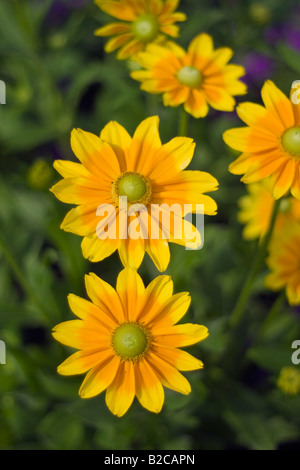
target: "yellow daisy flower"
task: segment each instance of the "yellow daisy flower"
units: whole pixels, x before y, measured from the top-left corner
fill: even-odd
[[[145,288],[141,277],[132,268],[125,268],[118,276],[116,290],[93,273],[86,276],[86,289],[91,302],[75,295],[69,295],[69,303],[72,310],[79,319],[64,322],[56,326],[53,333],[54,338],[63,344],[80,350],[73,354],[58,367],[58,372],[63,375],[87,374],[79,390],[79,395],[83,398],[93,397],[106,390],[106,404],[113,414],[120,416],[124,415],[131,405],[136,396],[142,406],[155,413],[160,412],[164,401],[164,386],[183,394],[189,394],[191,390],[189,382],[179,371],[195,370],[204,367],[202,362],[179,348],[197,343],[209,335],[206,327],[193,324],[176,324],[186,312],[190,304],[190,298],[188,293],[173,294],[173,284],[170,276],[160,276],[155,279]]]
[[[217,179],[204,171],[182,171],[190,162],[193,156],[195,144],[190,138],[176,137],[162,146],[158,130],[159,118],[155,116],[146,119],[138,126],[132,138],[123,127],[116,122],[109,122],[102,131],[100,137],[79,129],[72,132],[71,147],[81,163],[59,160],[54,163],[55,168],[65,178],[50,189],[64,203],[79,205],[67,214],[61,226],[65,230],[84,237],[82,244],[83,255],[91,261],[98,262],[109,256],[117,250],[124,266],[139,267],[146,251],[150,256],[159,270],[163,271],[167,268],[170,257],[168,241],[194,248],[201,245],[200,234],[192,224],[183,218],[188,213],[198,211],[200,205],[204,204],[204,214],[215,215],[217,207],[215,201],[203,193],[217,190]],[[108,221],[104,214],[99,214],[97,210],[100,206],[115,210],[114,216],[115,236],[106,237],[105,228]],[[168,229],[154,210],[159,205],[172,219]],[[135,223],[140,230],[140,236],[135,238],[130,231]],[[119,204],[121,197],[126,197],[128,202],[126,208]],[[145,209],[132,215],[132,209],[138,207]],[[175,204],[179,212],[169,210]],[[149,227],[148,233],[143,233],[144,227]]]
[[[274,185],[273,178],[268,178],[257,183],[253,183],[246,186],[248,194],[240,198],[239,203],[240,210],[238,214],[238,219],[240,223],[245,224],[243,232],[243,237],[247,240],[253,240],[257,238],[263,238],[266,234],[268,230],[275,201],[272,195],[273,185]],[[292,197],[285,197],[280,203],[279,212],[277,216],[274,230],[273,237],[280,233],[286,225],[294,221],[300,222],[300,201]]]
[[[300,373],[296,367],[290,366],[288,366],[281,369],[279,376],[277,380],[277,385],[280,390],[282,390],[285,394],[294,395],[298,394],[300,390]]]
[[[107,37],[113,35],[113,37],[105,44],[105,51],[109,53],[118,49],[117,58],[121,60],[127,59],[144,49],[147,44],[154,42],[159,42],[164,41],[166,35],[176,38],[179,34],[179,27],[173,23],[186,20],[186,14],[175,11],[179,4],[179,0],[121,0],[117,1],[103,0],[95,0],[96,5],[102,10],[112,16],[123,21],[106,25],[95,31],[95,35]]]
[[[262,97],[265,107],[252,103],[242,103],[237,108],[238,116],[249,126],[229,130],[224,133],[224,140],[231,147],[244,153],[229,166],[229,171],[235,174],[244,174],[241,181],[248,184],[261,180],[269,176],[274,175],[273,195],[276,200],[283,196],[290,190],[293,196],[300,200],[300,104],[294,103],[292,98],[288,99],[275,85],[272,81],[267,81],[262,88]]]
[[[270,245],[270,251],[266,262],[271,272],[266,278],[265,283],[266,287],[277,292],[285,287],[286,293],[290,305],[300,305],[300,224],[295,223],[285,227],[285,230],[281,232],[281,235],[274,238]]]
[[[246,85],[238,79],[246,73],[241,65],[228,65],[228,61],[232,58],[233,52],[230,48],[224,48],[214,49],[212,36],[203,33],[194,38],[186,51],[181,47],[170,41],[166,47],[154,44],[149,45],[146,50],[137,56],[137,60],[145,70],[132,71],[131,76],[141,82],[141,89],[154,94],[162,94],[164,105],[175,107],[183,104],[185,110],[196,118],[204,117],[208,114],[209,106],[217,110],[233,112],[236,102],[233,96],[246,94],[247,90]]]

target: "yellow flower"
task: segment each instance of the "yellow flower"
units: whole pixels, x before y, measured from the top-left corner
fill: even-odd
[[[174,43],[169,42],[167,47],[152,44],[147,47],[146,51],[139,54],[136,60],[147,70],[135,71],[130,74],[133,78],[142,82],[141,89],[153,94],[163,94],[163,105],[175,107],[183,104],[185,110],[196,118],[206,117],[210,106],[217,110],[226,111],[233,111],[236,102],[233,96],[245,94],[247,90],[245,84],[238,80],[245,72],[244,67],[237,65],[228,65],[228,61],[232,58],[233,51],[229,48],[214,49],[212,37],[207,34],[200,34],[191,41],[186,53],[184,49]]]
[[[237,108],[238,116],[249,126],[229,130],[224,133],[224,140],[231,147],[244,153],[228,167],[233,174],[244,174],[241,180],[247,184],[261,180],[269,176],[274,175],[273,195],[276,200],[283,196],[290,190],[293,196],[300,200],[300,105],[295,100],[287,98],[275,85],[272,81],[267,81],[262,88],[262,97],[265,107],[252,103],[242,103]]]
[[[143,407],[155,413],[160,412],[164,401],[164,386],[183,394],[188,394],[191,390],[189,382],[179,371],[195,370],[204,367],[202,362],[179,348],[194,344],[207,337],[208,331],[206,327],[193,324],[176,324],[186,312],[191,301],[188,292],[173,295],[173,284],[170,276],[160,276],[154,279],[146,289],[141,278],[132,268],[125,268],[118,276],[116,290],[93,273],[86,276],[86,289],[91,302],[74,295],[69,295],[69,303],[72,310],[79,319],[63,322],[54,328],[53,336],[61,343],[80,350],[73,354],[58,367],[58,372],[63,375],[87,374],[78,392],[82,398],[89,398],[97,395],[106,389],[106,404],[113,414],[120,416],[124,415],[131,405],[135,395]]]
[[[179,27],[173,23],[186,20],[186,15],[179,12],[174,12],[179,3],[179,0],[121,0],[117,1],[103,0],[95,0],[95,2],[101,10],[122,21],[109,24],[96,30],[95,34],[98,36],[108,36],[115,35],[105,44],[105,52],[112,52],[120,48],[117,54],[117,58],[122,60],[127,59],[144,49],[147,44],[154,42],[159,42],[164,41],[166,35],[176,38],[179,34]]]
[[[296,367],[288,366],[281,369],[277,382],[277,385],[279,389],[280,389],[286,394],[292,395],[296,395],[300,390],[300,373],[297,369]]]
[[[158,129],[159,119],[155,116],[146,119],[138,126],[132,138],[123,127],[116,122],[109,122],[102,131],[100,137],[81,130],[73,130],[71,138],[71,147],[81,163],[59,160],[54,163],[55,168],[64,178],[51,189],[58,199],[66,203],[79,205],[67,214],[61,226],[65,230],[84,237],[82,244],[83,255],[94,262],[100,261],[118,250],[123,265],[139,268],[146,250],[159,270],[163,271],[167,268],[170,257],[168,241],[185,245],[191,248],[201,245],[200,234],[192,224],[183,218],[189,212],[197,212],[199,205],[204,204],[204,214],[214,215],[216,211],[216,202],[204,193],[217,190],[217,181],[210,174],[200,171],[182,171],[190,162],[193,156],[195,144],[190,138],[176,137],[162,146]],[[115,221],[116,235],[106,238],[105,227],[106,218],[99,219],[97,208],[106,207],[115,209]],[[164,208],[166,214],[172,218],[170,228],[166,228],[154,209],[158,206]],[[135,224],[141,228],[141,235],[135,239],[130,231]],[[119,205],[119,197],[127,197],[128,206]],[[173,214],[167,208],[175,204],[179,211]],[[133,215],[132,208],[145,208]],[[148,236],[142,230],[148,226]]]
[[[284,231],[271,242],[269,255],[267,259],[267,264],[271,272],[266,278],[265,282],[266,286],[272,290],[277,291],[286,288],[287,297],[290,305],[300,305],[300,224],[295,223],[286,226]]]
[[[239,201],[240,210],[238,214],[238,221],[245,225],[243,232],[244,239],[251,240],[264,237],[268,230],[275,201],[272,195],[273,183],[272,178],[268,178],[260,182],[247,185],[248,195],[243,196]],[[287,197],[282,199],[276,220],[273,237],[278,235],[285,226],[293,221],[300,221],[300,201],[292,197]]]

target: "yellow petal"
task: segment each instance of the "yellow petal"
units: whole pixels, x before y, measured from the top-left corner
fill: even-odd
[[[141,122],[134,133],[127,160],[128,164],[127,171],[136,171],[142,174],[147,174],[145,170],[150,161],[153,161],[154,153],[162,146],[158,130],[159,120],[158,116],[154,116],[148,118]]]
[[[170,298],[166,300],[160,309],[149,312],[149,315],[147,317],[147,325],[152,328],[155,325],[156,328],[171,326],[178,322],[185,314],[190,305],[191,299],[187,292],[183,292],[174,295]]]
[[[136,395],[139,401],[143,407],[155,413],[159,413],[161,411],[164,401],[164,392],[162,384],[157,375],[153,370],[153,369],[146,360],[141,360],[136,363],[135,371],[136,383]]]
[[[185,377],[174,367],[165,361],[157,354],[152,351],[149,356],[148,360],[154,370],[159,377],[163,385],[169,388],[178,392],[186,395],[191,392],[191,388],[189,383]]]
[[[107,388],[113,381],[117,373],[120,364],[120,360],[118,356],[103,356],[103,362],[90,370],[83,381],[79,391],[79,395],[83,398],[90,398],[97,395]]]
[[[143,260],[145,252],[144,241],[142,238],[136,240],[129,237],[128,238],[120,241],[118,250],[121,261],[124,267],[129,267],[135,269],[139,268]]]
[[[183,371],[187,371],[201,369],[204,367],[202,362],[185,351],[176,348],[166,347],[157,347],[157,355],[167,362],[172,365],[177,369]]]
[[[116,292],[114,288],[108,283],[101,279],[94,273],[89,273],[91,274],[85,276],[85,281],[87,293],[90,298],[95,305],[106,315],[111,318],[113,323],[122,323],[124,320],[124,315],[122,306],[119,297]]]
[[[99,345],[105,349],[110,348],[110,337],[108,332],[109,326],[108,328],[109,322],[106,316],[101,322],[99,321],[90,319],[88,323],[81,320],[70,320],[61,323],[54,327],[52,334],[55,339],[65,345],[78,349],[92,349],[99,348]],[[111,327],[114,327],[113,323]]]
[[[80,177],[88,177],[91,175],[87,170],[82,164],[71,161],[59,160],[55,160],[53,164],[54,168],[65,178]]]
[[[290,127],[294,126],[294,116],[291,102],[283,92],[269,79],[264,85],[261,92],[262,98],[267,109],[271,111],[281,124],[283,130]]]
[[[144,305],[138,316],[136,317],[135,321],[144,322],[147,324],[153,318],[154,318],[161,309],[165,301],[171,297],[173,293],[173,282],[170,276],[162,275],[157,277],[152,281],[149,284],[145,290],[144,297]]]
[[[293,157],[292,159],[288,160],[284,166],[275,174],[276,180],[274,184],[273,195],[275,199],[278,199],[286,194],[290,188],[293,182],[295,174],[295,161]]]
[[[115,121],[111,121],[105,126],[101,132],[100,136],[101,140],[102,140],[110,144],[114,151],[119,161],[121,172],[125,172],[128,170],[127,165],[125,158],[126,150],[128,150],[130,146],[131,142],[131,138],[130,136],[123,126],[122,126]]]
[[[120,366],[113,382],[109,385],[107,389],[105,398],[106,404],[112,413],[117,416],[120,417],[124,415],[130,407],[135,396],[135,379],[134,366],[132,361],[122,361]]]
[[[102,36],[102,37],[120,34],[130,31],[130,25],[129,25],[125,23],[113,23],[106,25],[96,30],[94,34],[97,36]]]
[[[81,236],[86,236],[90,234],[95,231],[97,223],[96,212],[96,208],[93,204],[91,207],[83,206],[79,206],[75,208],[68,212],[63,221],[60,227],[65,231],[74,233]]]
[[[71,136],[71,146],[75,154],[81,162],[92,174],[96,174],[110,182],[114,180],[120,173],[120,168],[117,157],[111,147],[105,142],[104,142],[97,136],[88,132],[83,131],[80,129],[73,129]]]
[[[142,306],[144,291],[145,293],[145,288],[142,279],[137,272],[133,269],[128,267],[121,271],[118,276],[117,281],[116,289],[121,301],[123,308],[125,321],[131,321],[136,318],[139,313]]]
[[[65,376],[82,374],[93,368],[103,361],[103,350],[101,350],[97,349],[91,349],[82,351],[78,351],[65,360],[63,363],[58,366],[57,372],[62,375],[67,375]],[[110,350],[110,354],[112,357],[112,353]]]
[[[158,328],[154,325],[152,329],[152,333],[155,337],[154,341],[158,344],[164,346],[183,347],[191,345],[203,340],[208,336],[208,329],[202,325],[190,324],[187,323],[173,326],[163,327]]]
[[[170,252],[168,243],[166,240],[158,239],[150,239],[145,242],[145,249],[156,266],[160,272],[164,272],[167,268],[169,264],[170,260]]]
[[[98,238],[96,233],[84,237],[81,245],[83,256],[93,262],[97,262],[101,261],[112,254],[118,249],[119,245],[119,240],[110,239],[102,240]]]
[[[136,15],[133,9],[128,5],[119,1],[101,0],[95,0],[96,5],[103,11],[108,14],[118,19],[125,21],[133,21],[136,19]]]

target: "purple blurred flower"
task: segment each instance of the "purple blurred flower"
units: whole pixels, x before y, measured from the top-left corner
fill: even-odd
[[[244,61],[244,65],[246,69],[246,75],[243,77],[243,81],[249,86],[259,83],[259,84],[272,76],[275,66],[274,61],[270,58],[256,52],[250,52],[246,57]]]
[[[285,23],[267,28],[265,34],[265,38],[268,43],[273,46],[276,45],[280,41],[284,42],[291,47],[300,52],[300,29],[299,22],[285,22]]]
[[[299,28],[291,27],[286,27],[285,30],[284,34],[284,38],[287,44],[296,50],[300,51],[300,30]]]
[[[89,0],[55,0],[51,6],[47,17],[47,21],[51,24],[57,24],[63,22],[67,18],[70,13],[71,9],[78,9],[82,8],[88,4]]]

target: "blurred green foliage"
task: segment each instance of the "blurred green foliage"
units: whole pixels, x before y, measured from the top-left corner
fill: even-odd
[[[300,396],[289,397],[275,387],[280,368],[291,363],[291,342],[300,338],[299,311],[283,303],[259,335],[261,326],[277,296],[264,289],[264,272],[259,276],[237,341],[233,341],[227,321],[258,245],[243,241],[236,217],[238,198],[245,193],[245,187],[227,169],[234,156],[222,140],[222,131],[240,124],[234,113],[211,113],[205,120],[189,119],[189,135],[195,139],[197,146],[191,168],[209,171],[220,181],[220,189],[215,195],[219,205],[219,216],[206,219],[204,249],[195,253],[174,245],[168,272],[174,280],[176,292],[189,290],[193,302],[185,320],[209,326],[210,337],[189,350],[206,364],[204,371],[188,373],[193,392],[185,397],[166,389],[165,405],[160,415],[153,415],[135,403],[123,419],[115,418],[106,408],[103,395],[84,401],[77,396],[82,377],[60,377],[55,370],[71,351],[52,340],[51,330],[54,325],[72,317],[67,304],[67,294],[71,292],[85,297],[83,275],[91,270],[114,285],[121,265],[116,255],[94,266],[82,258],[79,238],[58,228],[68,207],[57,201],[47,189],[59,178],[51,169],[54,158],[74,159],[69,143],[70,131],[76,126],[97,134],[109,120],[116,120],[132,133],[141,120],[156,113],[161,118],[160,131],[164,142],[177,135],[179,110],[163,107],[160,97],[147,96],[129,76],[128,64],[103,53],[104,40],[94,37],[93,30],[111,20],[90,1],[20,0],[0,0],[0,79],[5,81],[7,88],[6,105],[0,105],[0,339],[5,341],[7,349],[6,365],[0,365],[0,449],[19,449],[256,449],[300,448]],[[189,20],[181,25],[182,34],[177,41],[184,46],[198,33],[205,31],[213,35],[217,47],[230,46],[235,50],[234,63],[243,63],[247,55],[254,51],[272,60],[272,79],[287,93],[293,81],[299,78],[300,52],[283,39],[273,44],[265,40],[267,29],[293,21],[297,2],[266,1],[258,3],[267,10],[258,10],[256,1],[181,1],[179,10],[187,14]],[[248,96],[242,100],[260,101],[259,90],[262,84],[258,75],[250,84]],[[146,258],[140,271],[146,283],[158,274],[151,262]]]

